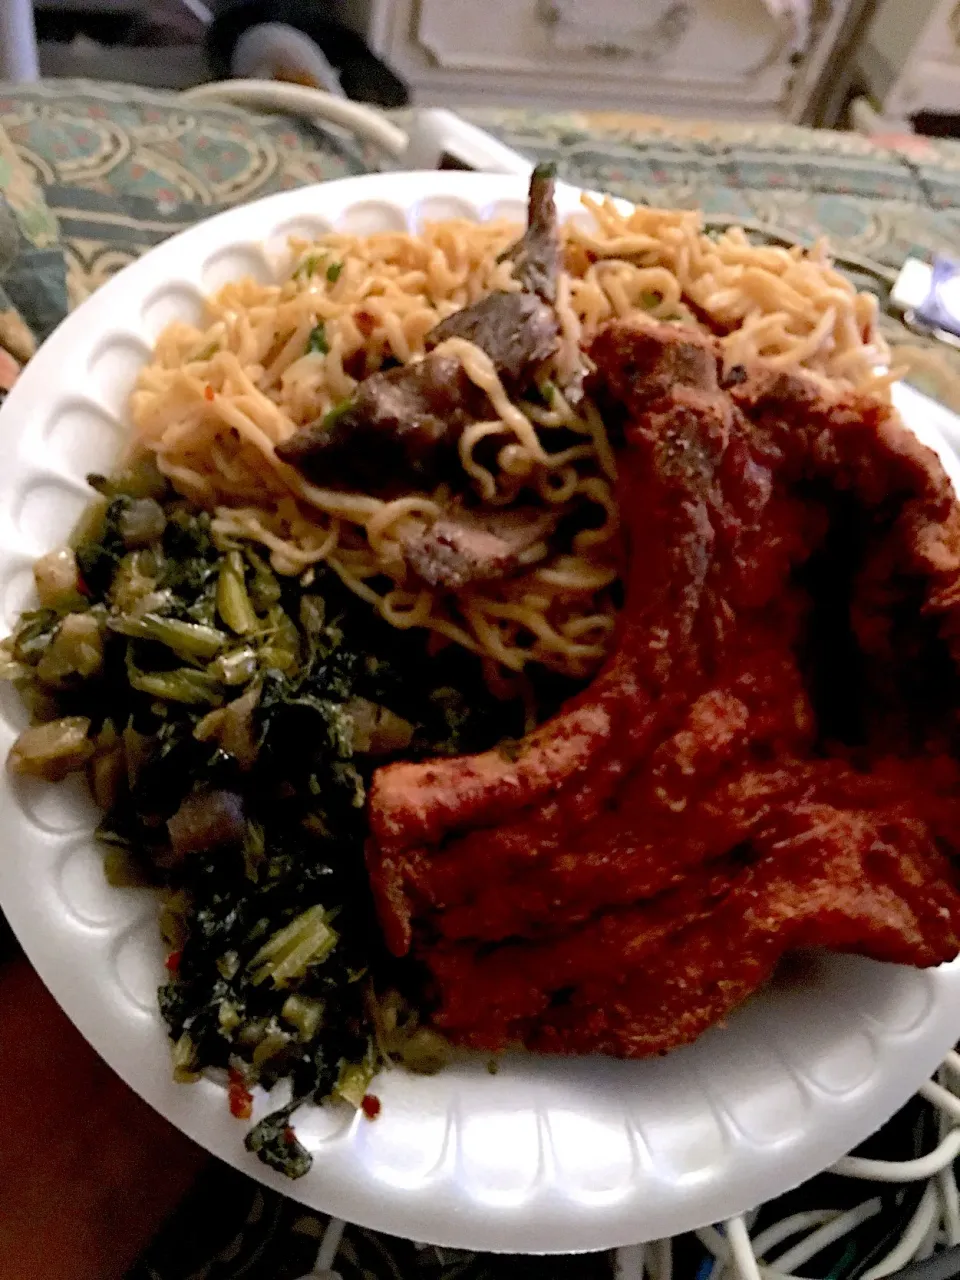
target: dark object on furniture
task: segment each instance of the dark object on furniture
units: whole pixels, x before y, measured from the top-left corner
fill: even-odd
[[[317,11],[323,8],[300,0],[222,0],[207,32],[206,48],[213,78],[222,79],[231,76],[231,54],[243,34],[252,27],[265,23],[286,23],[314,41],[339,74],[342,87],[348,98],[390,108],[404,105],[410,100],[406,85],[390,68],[373,54],[361,37],[335,20],[336,4],[327,5],[323,16]]]
[[[912,126],[918,134],[930,137],[945,138],[960,138],[960,113],[944,113],[928,111],[918,113],[910,118]]]

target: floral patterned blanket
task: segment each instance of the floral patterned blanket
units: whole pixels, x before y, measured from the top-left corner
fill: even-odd
[[[227,207],[282,189],[370,170],[375,160],[352,137],[277,116],[254,116],[232,107],[190,107],[172,96],[118,86],[54,82],[16,88],[0,85],[0,399],[20,368],[67,311],[122,266],[167,236]],[[911,138],[871,141],[852,135],[774,126],[695,123],[631,116],[475,109],[467,117],[532,157],[556,160],[567,180],[649,203],[702,208],[710,218],[742,221],[806,243],[826,233],[848,272],[885,298],[904,257],[946,251],[960,256],[960,144]],[[214,1162],[129,1280],[294,1280],[312,1270],[324,1219]],[[595,1280],[613,1275],[613,1259],[602,1255],[564,1259],[506,1259],[427,1248],[348,1227],[336,1265],[344,1280],[510,1280]],[[887,319],[884,326],[916,383],[960,410],[960,356]],[[0,917],[0,958],[15,945]]]

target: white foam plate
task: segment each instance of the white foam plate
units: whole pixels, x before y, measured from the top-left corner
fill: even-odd
[[[794,957],[772,984],[720,1027],[664,1059],[632,1063],[600,1059],[507,1058],[494,1077],[479,1058],[427,1079],[392,1070],[374,1085],[384,1107],[375,1123],[340,1107],[305,1108],[296,1119],[298,1134],[315,1156],[312,1172],[296,1183],[274,1174],[243,1150],[245,1125],[230,1118],[223,1089],[211,1080],[180,1086],[171,1081],[168,1042],[155,1005],[163,962],[151,895],[107,886],[92,834],[95,814],[80,785],[14,784],[5,772],[0,783],[0,903],[42,978],[84,1035],[130,1085],[173,1123],[219,1157],[313,1207],[381,1231],[450,1246],[549,1253],[596,1249],[669,1235],[738,1213],[803,1181],[867,1136],[910,1096],[960,1034],[960,963],[924,971],[823,954]],[[31,560],[64,538],[87,500],[83,475],[112,465],[124,434],[127,393],[164,324],[197,314],[204,293],[245,272],[268,280],[287,236],[335,227],[416,229],[425,217],[510,215],[520,222],[526,212],[522,178],[435,172],[355,178],[278,195],[218,216],[158,247],[110,281],[60,326],[29,365],[0,413],[0,611],[8,627],[31,597]],[[903,387],[898,400],[911,425],[940,452],[958,490],[957,418]],[[24,717],[11,690],[0,695],[0,752],[4,757]],[[558,195],[562,216],[578,212],[577,192],[565,187]],[[270,1108],[260,1097],[256,1116]]]

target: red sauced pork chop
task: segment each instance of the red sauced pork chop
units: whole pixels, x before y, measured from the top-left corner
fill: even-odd
[[[960,952],[960,773],[957,712],[960,705],[960,511],[942,467],[883,403],[864,395],[826,393],[815,380],[750,366],[726,372],[718,345],[704,334],[638,320],[613,323],[592,343],[593,394],[613,431],[621,434],[619,497],[628,550],[624,604],[613,652],[591,685],[511,751],[383,767],[372,783],[368,863],[383,929],[394,953],[415,955],[428,974],[435,1024],[457,1043],[493,1050],[515,1042],[544,1050],[640,1056],[669,1050],[717,1022],[765,980],[788,948],[821,946],[919,966],[937,965]]]

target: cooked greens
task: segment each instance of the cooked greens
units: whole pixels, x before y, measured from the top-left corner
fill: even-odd
[[[365,1095],[374,1073],[390,1056],[426,1071],[442,1062],[444,1043],[389,993],[399,982],[381,948],[364,869],[365,795],[372,769],[385,759],[481,748],[512,730],[511,711],[471,692],[480,677],[456,651],[426,659],[419,638],[390,629],[321,569],[304,581],[278,577],[253,549],[218,539],[207,516],[176,497],[153,468],[142,464],[115,478],[90,477],[100,496],[84,518],[72,547],[46,555],[35,568],[41,608],[25,614],[2,648],[2,673],[19,687],[34,719],[10,753],[13,770],[54,780],[82,768],[104,813],[100,829],[108,874],[117,884],[155,884],[162,892],[161,930],[167,943],[169,979],[159,991],[160,1009],[173,1041],[174,1074],[184,1081],[211,1067],[227,1073],[231,1111],[250,1116],[253,1086],[289,1082],[289,1101],[250,1130],[246,1145],[268,1163],[295,1178],[307,1171],[311,1157],[294,1136],[289,1117],[303,1100],[341,1099],[374,1115],[379,1107]]]

